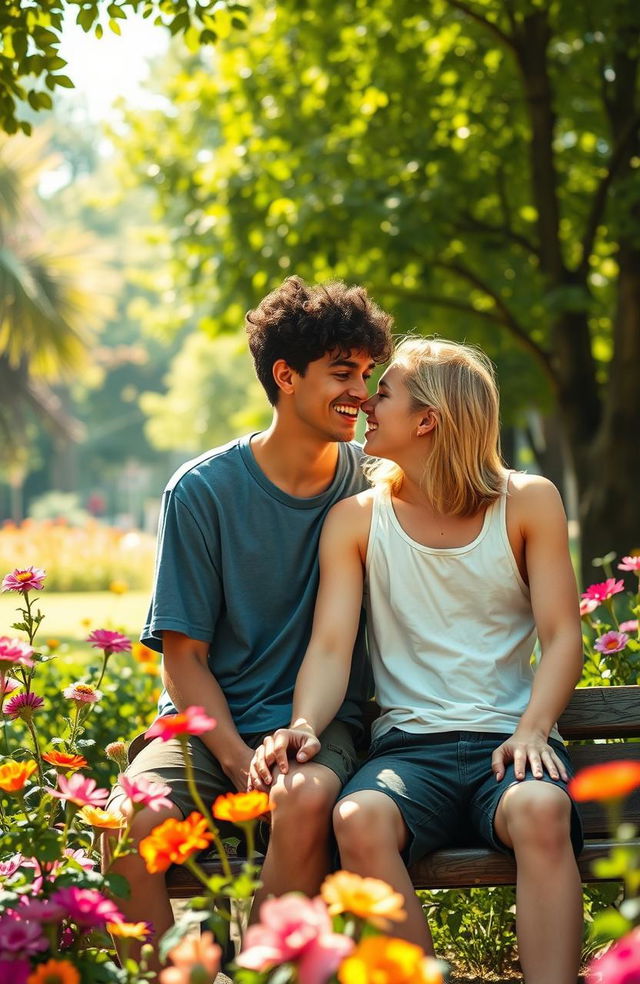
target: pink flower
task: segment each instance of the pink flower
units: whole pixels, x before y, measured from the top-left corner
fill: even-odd
[[[31,566],[24,569],[17,568],[13,571],[5,576],[2,582],[2,592],[11,590],[25,593],[31,590],[42,590],[47,571]]]
[[[220,948],[214,941],[213,935],[209,930],[196,937],[184,937],[179,944],[171,949],[168,954],[173,966],[161,971],[159,979],[161,984],[188,984],[192,979],[192,970],[200,970],[202,976],[209,980],[213,980],[218,972],[221,952]]]
[[[608,578],[606,581],[592,585],[580,596],[584,599],[594,600],[600,603],[607,601],[614,595],[624,590],[624,583],[622,579]]]
[[[0,952],[3,956],[14,955],[18,957],[25,957],[48,948],[47,940],[43,937],[40,926],[35,922],[18,920],[12,915],[5,915],[0,920]]]
[[[92,643],[93,647],[103,649],[107,655],[116,652],[123,652],[131,650],[131,641],[125,636],[115,631],[104,629],[100,629],[92,631],[86,640]]]
[[[6,677],[0,674],[0,695],[6,696],[6,695],[11,693],[22,685],[19,681],[11,677]]]
[[[593,599],[582,598],[580,601],[580,614],[582,618],[588,615],[592,612],[599,606],[599,602],[597,600]]]
[[[0,673],[3,673],[12,668],[18,665],[31,669],[34,665],[32,658],[34,650],[31,646],[18,640],[7,637],[0,637]]]
[[[82,889],[74,887],[66,887],[55,892],[51,897],[51,902],[62,907],[65,911],[67,918],[79,926],[90,927],[104,926],[108,922],[124,922],[124,917],[113,901],[107,898],[96,889]]]
[[[187,734],[198,735],[211,730],[217,725],[215,719],[208,717],[202,706],[189,706],[183,712],[158,718],[145,733],[146,738],[159,738],[163,741],[168,741],[178,736]]]
[[[20,868],[24,859],[22,853],[16,853],[9,859],[0,863],[0,878],[9,878]]]
[[[58,774],[58,782],[59,790],[49,790],[50,796],[71,802],[80,807],[87,806],[104,806],[109,796],[108,790],[96,788],[96,781],[92,778],[83,776],[81,773],[75,772],[68,777]]]
[[[597,958],[590,963],[587,974],[587,984],[636,984],[640,979],[640,927],[636,927],[627,935],[613,944],[603,956]]]
[[[92,685],[83,683],[76,683],[64,689],[63,696],[68,699],[76,701],[79,704],[92,704],[98,702],[102,697],[102,692]]]
[[[623,557],[621,562],[617,565],[619,570],[632,571],[640,574],[640,555],[636,555],[634,556],[629,556]]]
[[[613,653],[618,652],[625,648],[629,640],[629,636],[623,632],[613,631],[609,631],[598,638],[594,645],[595,649],[602,653]]]
[[[64,908],[59,904],[53,902],[49,899],[36,899],[23,896],[21,904],[18,910],[16,910],[18,917],[23,920],[31,920],[37,922],[50,922],[59,921],[65,914]]]
[[[90,871],[95,868],[96,862],[87,855],[85,850],[81,848],[74,850],[71,848],[66,848],[64,853],[65,857],[77,862],[83,870]],[[56,866],[60,866],[60,862],[56,862]]]
[[[270,899],[263,903],[260,910],[261,923],[250,926],[246,932],[244,948],[237,958],[238,966],[262,972],[282,963],[295,961],[297,965],[297,978],[300,984],[325,984],[344,958],[353,950],[354,941],[345,936],[334,933],[326,907],[320,897],[310,900],[295,893],[290,893],[278,898]]]
[[[161,782],[153,781],[143,775],[132,780],[124,774],[118,776],[118,784],[124,791],[133,804],[140,804],[148,807],[153,811],[158,811],[165,807],[169,807],[173,804],[167,797],[171,790],[169,786]]]
[[[621,632],[638,632],[638,619],[632,619],[620,623],[619,628]]]
[[[27,979],[31,971],[31,966],[30,961],[20,958],[21,959],[10,960],[0,959],[0,984],[27,984]]]
[[[4,706],[4,712],[8,717],[13,719],[20,718],[26,721],[31,721],[34,712],[44,705],[44,699],[30,692],[16,695],[10,698]]]

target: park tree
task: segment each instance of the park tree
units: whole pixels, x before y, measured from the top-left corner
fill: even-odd
[[[52,164],[46,149],[46,134],[35,138],[5,138],[0,141],[0,432],[2,436],[0,463],[19,478],[24,475],[31,420],[41,421],[62,444],[79,440],[83,429],[51,384],[83,367],[93,333],[111,306],[106,293],[104,257],[94,238],[78,229],[47,227],[36,190],[40,175]]]
[[[66,74],[67,64],[60,54],[59,49],[64,16],[73,17],[86,33],[93,32],[99,39],[107,29],[120,35],[122,23],[132,14],[139,14],[175,35],[180,34],[192,48],[215,42],[219,36],[225,36],[234,27],[243,27],[245,23],[245,5],[231,0],[200,0],[195,4],[187,0],[4,0],[0,7],[0,128],[10,135],[19,131],[31,134],[33,113],[53,108],[52,96],[57,90],[73,88],[75,82]]]
[[[290,271],[318,279],[334,276],[363,282],[397,313],[399,324],[497,345],[516,344],[557,409],[578,486],[584,570],[589,575],[591,557],[640,546],[636,500],[640,479],[637,428],[640,412],[640,150],[640,8],[634,0],[605,2],[539,0],[358,0],[263,3],[252,6],[250,30],[216,46],[214,62],[194,54],[164,87],[173,110],[129,117],[128,161],[140,181],[155,187],[161,214],[172,227],[172,273],[177,288],[206,302],[218,327],[240,303],[249,304]]]

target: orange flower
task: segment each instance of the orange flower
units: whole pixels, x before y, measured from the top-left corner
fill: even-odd
[[[9,760],[0,766],[0,788],[8,792],[14,792],[22,790],[30,776],[36,771],[37,765],[34,760],[30,760],[22,762],[18,762],[14,760]]]
[[[79,811],[79,815],[91,826],[97,829],[110,830],[120,829],[126,823],[125,818],[121,815],[108,811],[96,806],[87,805]]]
[[[587,767],[580,771],[569,783],[569,790],[572,797],[578,802],[593,800],[604,802],[623,798],[640,786],[640,762],[629,760],[622,760]]]
[[[53,750],[42,755],[43,760],[54,766],[55,768],[65,772],[78,770],[87,767],[89,763],[82,755],[66,753],[61,751]]]
[[[207,829],[206,820],[196,811],[184,820],[180,821],[170,818],[152,830],[151,834],[139,842],[139,853],[143,858],[149,873],[165,872],[172,863],[181,864],[192,854],[206,848],[214,837]]]
[[[137,640],[132,643],[132,655],[138,662],[145,663],[154,663],[159,659],[159,654]]]
[[[424,951],[419,947],[400,939],[383,936],[365,938],[353,953],[344,960],[337,973],[340,984],[408,984],[444,984],[438,961],[425,956]]]
[[[265,813],[270,812],[273,808],[269,801],[269,797],[267,793],[256,791],[247,792],[229,793],[218,797],[213,805],[213,815],[218,819],[238,823],[243,823],[256,819]]]
[[[402,895],[394,890],[384,881],[374,878],[365,878],[347,871],[339,871],[326,878],[321,887],[321,895],[327,906],[330,917],[344,912],[348,912],[365,919],[382,929],[389,929],[390,921],[401,922],[407,918],[404,908],[404,900]]]
[[[80,984],[81,979],[78,971],[68,960],[58,960],[50,959],[45,963],[40,965],[31,973],[27,979],[27,984]]]
[[[133,939],[144,941],[151,933],[150,925],[146,922],[126,922],[107,922],[106,929],[112,936],[120,938]]]

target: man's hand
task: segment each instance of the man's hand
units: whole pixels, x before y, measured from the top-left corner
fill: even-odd
[[[507,764],[513,761],[516,780],[522,780],[525,776],[527,764],[529,762],[534,778],[542,778],[545,769],[553,779],[561,778],[566,782],[569,778],[565,767],[548,742],[544,733],[518,730],[492,753],[492,769],[498,782],[504,777]]]
[[[293,727],[295,728],[278,729],[273,736],[267,736],[255,751],[249,770],[249,783],[248,788],[266,791],[272,781],[272,769],[275,765],[281,773],[286,774],[289,767],[289,757],[295,757],[297,762],[303,763],[315,757],[320,749],[320,741],[310,729],[305,727]]]
[[[244,792],[248,789],[249,771],[254,753],[252,748],[243,743],[242,754],[234,759],[233,763],[225,767],[224,771],[238,792]]]

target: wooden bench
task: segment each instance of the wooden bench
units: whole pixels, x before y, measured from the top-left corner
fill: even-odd
[[[559,723],[559,730],[569,745],[570,758],[576,771],[590,765],[625,759],[640,760],[640,742],[629,739],[640,739],[640,686],[577,688]],[[461,888],[515,884],[515,862],[509,857],[487,849],[447,848],[430,854],[411,867],[410,872],[414,886],[418,889]],[[579,859],[579,867],[583,882],[599,881],[592,871],[593,860],[608,855],[616,845],[615,834],[607,829],[607,819],[600,805],[594,802],[579,805],[585,833],[585,847]],[[200,893],[201,887],[189,870],[182,866],[174,866],[168,873],[169,894],[173,898],[187,898]],[[640,826],[640,788],[625,803],[624,820]],[[220,871],[219,862],[206,860],[203,866],[209,875]],[[242,866],[242,859],[232,859],[232,870],[239,872]],[[640,837],[633,842],[640,847]],[[375,704],[371,715],[375,717]]]

